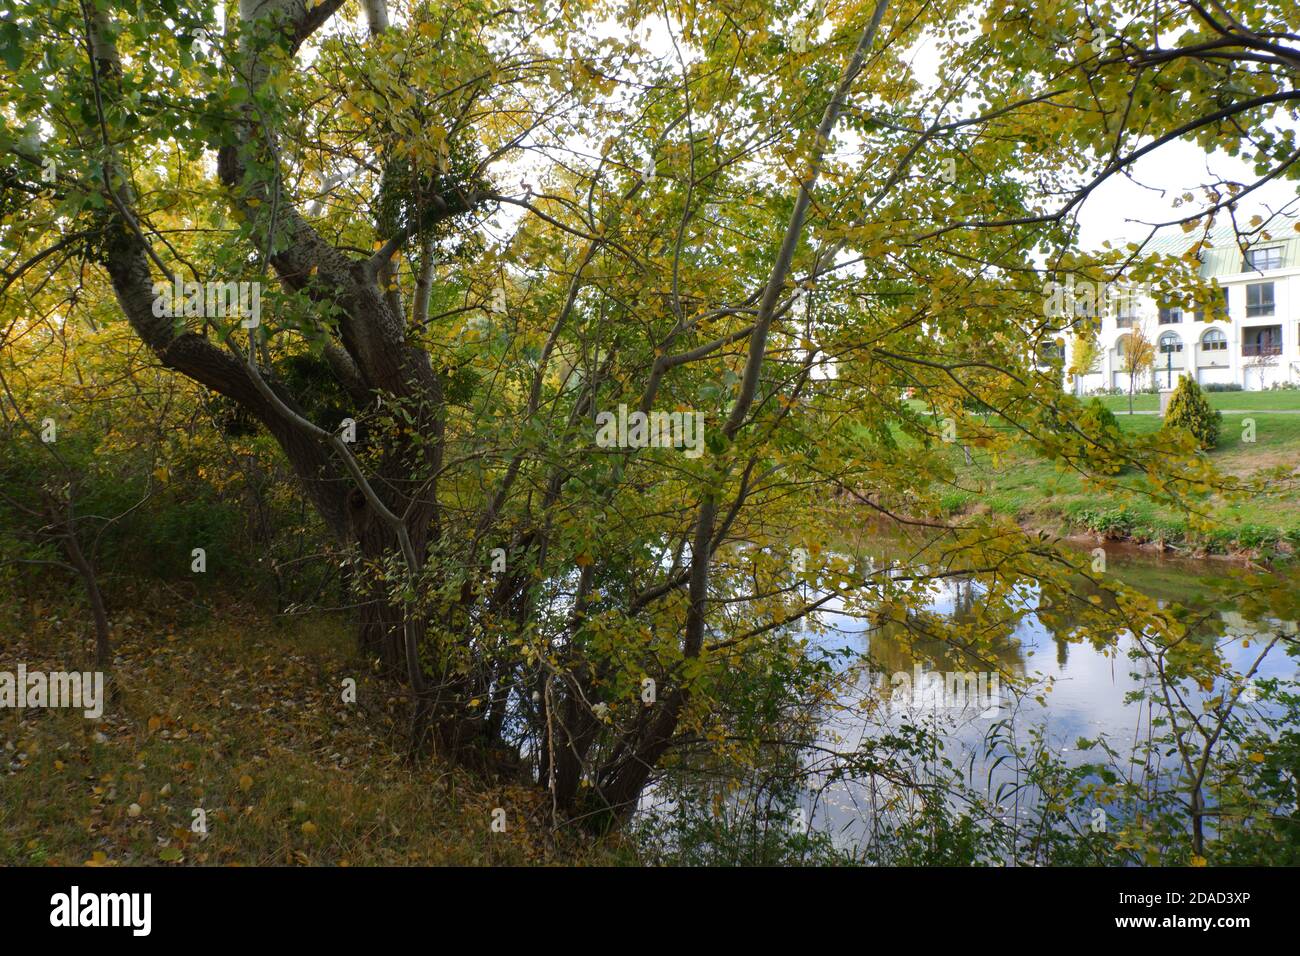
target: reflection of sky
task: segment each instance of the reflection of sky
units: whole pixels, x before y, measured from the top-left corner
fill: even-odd
[[[1031,693],[1020,699],[1014,720],[1017,738],[1025,742],[1029,726],[1045,725],[1049,742],[1069,764],[1102,760],[1098,749],[1082,753],[1075,749],[1077,738],[1105,735],[1121,754],[1147,737],[1150,712],[1145,702],[1126,700],[1145,685],[1154,690],[1154,667],[1148,660],[1128,657],[1136,642],[1125,636],[1116,648],[1096,648],[1088,643],[1063,644],[1034,614],[1025,615],[1010,645],[998,656],[1005,671],[1012,655],[1011,670],[1042,693],[1045,703],[1040,705]],[[850,750],[860,741],[919,714],[894,702],[886,710],[872,704],[890,689],[890,674],[878,678],[884,684],[873,686],[866,674],[853,674],[847,661],[840,665],[847,682],[840,696],[840,707],[824,720],[822,744]],[[817,619],[828,631],[805,634],[814,644],[828,650],[847,647],[865,659],[896,666],[902,654],[910,669],[917,661],[908,651],[882,633],[868,634],[866,622],[841,612],[841,605],[831,602]],[[987,786],[991,760],[984,757],[984,739],[995,720],[1008,718],[1010,711],[1006,706],[996,718],[983,720],[975,709],[926,714],[930,726],[942,729],[947,757],[963,765],[974,756],[969,780],[981,791]],[[862,822],[862,795],[855,784],[835,784],[825,790],[818,803],[814,823],[850,837]],[[1245,674],[1254,664],[1268,641],[1223,637],[1217,644],[1234,673]],[[1256,678],[1293,678],[1296,665],[1278,643],[1256,670]],[[928,609],[949,616],[960,606],[959,583],[942,579]],[[1013,777],[1014,771],[1009,760],[993,771],[992,790]],[[1189,685],[1181,688],[1188,703],[1213,696]],[[922,668],[940,670],[954,665],[922,662]],[[1010,701],[1003,676],[1003,695]],[[1245,623],[1229,614],[1230,622]]]

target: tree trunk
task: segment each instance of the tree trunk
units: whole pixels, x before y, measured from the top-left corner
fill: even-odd
[[[94,664],[95,670],[102,672],[110,689],[110,699],[119,700],[119,690],[112,678],[112,653],[110,627],[105,604],[94,567],[81,548],[73,527],[69,526],[64,537],[65,550],[83,582],[92,612],[95,631],[95,653]]]

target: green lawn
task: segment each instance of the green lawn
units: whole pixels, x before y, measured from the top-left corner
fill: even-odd
[[[982,506],[1030,525],[1063,533],[1095,531],[1142,541],[1160,539],[1172,542],[1186,541],[1188,523],[1182,514],[1156,505],[1142,493],[1104,492],[1085,487],[1083,478],[1075,473],[1060,473],[1055,465],[1026,452],[993,464],[977,452],[973,468],[978,469],[982,492],[954,491],[943,500],[946,508],[954,513]],[[1246,414],[1224,414],[1219,443],[1210,456],[1221,472],[1245,476],[1268,467],[1300,468],[1300,414],[1272,414],[1252,411]],[[1225,523],[1226,529],[1190,543],[1216,551],[1268,547],[1275,540],[1289,536],[1300,543],[1300,491],[1293,491],[1238,502],[1213,498],[1206,504],[1213,515]],[[1117,415],[1121,428],[1130,435],[1155,432],[1163,424],[1159,415]],[[1283,397],[1300,407],[1300,392],[1214,393],[1211,398]],[[1243,418],[1254,420],[1255,442],[1244,442]],[[1125,483],[1141,486],[1142,477],[1135,475]]]
[[[1300,410],[1300,389],[1263,391],[1207,392],[1211,406],[1221,410]],[[1140,393],[1133,396],[1133,407],[1135,411],[1159,411],[1159,395]],[[1117,413],[1128,412],[1129,400],[1126,395],[1102,396],[1103,403]]]

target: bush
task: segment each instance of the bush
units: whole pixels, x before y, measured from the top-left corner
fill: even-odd
[[[1134,516],[1123,508],[1100,511],[1088,508],[1077,510],[1073,510],[1072,519],[1094,532],[1112,539],[1128,538],[1134,527]]]
[[[1204,392],[1238,392],[1243,391],[1243,385],[1236,383],[1208,383],[1202,387]]]
[[[1189,377],[1182,377],[1179,382],[1170,400],[1164,421],[1165,427],[1184,428],[1196,438],[1202,449],[1209,450],[1217,445],[1222,417],[1221,413],[1211,408],[1199,385]]]
[[[1121,446],[1123,442],[1120,426],[1115,415],[1100,399],[1095,397],[1086,404],[1082,422],[1086,430],[1091,432],[1094,428],[1103,447],[1109,449]],[[1107,474],[1119,474],[1125,469],[1122,460],[1112,460],[1109,456],[1103,457],[1096,455],[1093,464],[1097,471]]]
[[[1115,435],[1120,434],[1120,427],[1114,412],[1098,398],[1094,397],[1088,404],[1088,408],[1095,414],[1099,425],[1104,432]]]
[[[1246,524],[1237,529],[1235,537],[1235,542],[1238,548],[1253,550],[1267,549],[1275,547],[1282,537],[1282,533],[1279,529],[1251,524]]]

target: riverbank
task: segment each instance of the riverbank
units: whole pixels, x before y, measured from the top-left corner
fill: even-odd
[[[351,627],[336,616],[321,613],[287,620],[229,598],[203,613],[162,593],[143,590],[118,604],[135,610],[114,615],[115,672],[124,695],[98,719],[86,719],[80,710],[0,709],[0,865],[322,865],[329,866],[603,864],[624,862],[623,855],[603,845],[552,838],[541,791],[505,781],[492,783],[427,759],[414,767],[405,758],[408,707],[398,688],[382,681],[355,654]],[[24,661],[28,672],[73,670],[89,658],[75,635],[90,632],[79,608],[7,595],[0,616],[0,643],[5,661]]]
[[[1171,549],[1194,556],[1226,556],[1258,562],[1274,562],[1292,557],[1300,547],[1300,469],[1300,392],[1209,392],[1211,404],[1223,412],[1220,440],[1209,456],[1222,473],[1244,478],[1281,468],[1292,478],[1290,488],[1278,483],[1276,494],[1241,501],[1213,495],[1205,504],[1207,513],[1219,527],[1209,533],[1191,529],[1185,516],[1156,504],[1141,491],[1145,480],[1135,475],[1131,490],[1100,491],[1087,486],[1080,475],[1063,471],[1029,451],[1013,452],[995,462],[976,451],[972,465],[962,468],[963,485],[942,495],[942,507],[949,516],[987,512],[1009,516],[1025,527],[1068,537],[1082,536],[1127,542],[1157,550]],[[1156,432],[1163,422],[1159,415],[1139,404],[1156,404],[1158,396],[1135,396],[1135,415],[1127,414],[1127,396],[1105,397],[1124,434],[1138,435]]]

